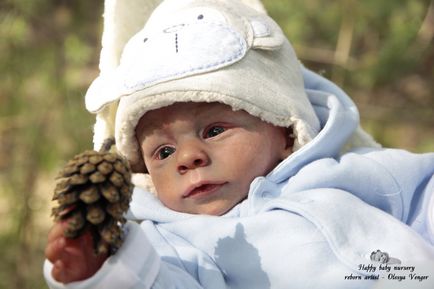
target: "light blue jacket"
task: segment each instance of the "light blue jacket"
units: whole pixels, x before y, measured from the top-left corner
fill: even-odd
[[[199,288],[215,289],[230,288],[248,289],[289,288],[370,288],[377,285],[381,288],[417,288],[434,282],[434,272],[423,273],[429,278],[422,281],[411,280],[409,273],[421,274],[427,268],[434,268],[434,221],[434,154],[417,155],[401,150],[374,148],[353,148],[350,152],[342,153],[344,146],[356,131],[359,123],[358,112],[351,100],[336,86],[318,75],[305,69],[304,78],[309,97],[321,122],[322,130],[314,140],[291,155],[266,176],[256,178],[251,185],[248,198],[223,216],[192,215],[173,211],[165,207],[151,194],[136,188],[128,217],[133,220],[127,224],[125,243],[115,255],[109,258],[100,270],[91,278],[65,286],[54,281],[50,274],[52,265],[46,260],[43,272],[50,288],[121,288],[125,289],[164,288],[194,289]],[[370,254],[378,249],[401,261],[401,266],[416,266],[415,271],[379,271],[379,263],[371,263]],[[364,280],[365,277],[378,277],[380,285],[371,280]],[[363,269],[365,264],[376,268],[375,272]],[[398,281],[399,274],[405,275],[406,280]]]

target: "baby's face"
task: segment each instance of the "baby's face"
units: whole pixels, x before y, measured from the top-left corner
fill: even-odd
[[[244,111],[234,111],[227,105],[216,103],[195,103],[189,102],[176,104],[146,113],[141,119],[136,129],[136,135],[142,151],[143,158],[156,190],[158,197],[165,206],[176,211],[197,214],[222,215],[244,199],[248,193],[250,184],[255,177],[265,175],[292,152],[292,147],[284,129],[266,123]]]

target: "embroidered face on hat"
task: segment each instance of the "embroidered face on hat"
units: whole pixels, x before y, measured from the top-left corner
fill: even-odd
[[[266,15],[248,7],[235,0],[165,0],[153,13],[143,29],[131,38],[124,48],[119,67],[112,72],[101,75],[93,82],[86,95],[86,108],[92,112],[98,112],[106,105],[119,100],[117,112],[115,133],[118,150],[133,163],[140,161],[138,146],[133,130],[141,117],[148,111],[167,106],[176,102],[219,102],[229,105],[235,110],[242,109],[266,122],[285,127],[293,126],[297,138],[296,145],[301,146],[310,140],[319,130],[318,121],[304,91],[299,63],[291,46],[276,23]]]

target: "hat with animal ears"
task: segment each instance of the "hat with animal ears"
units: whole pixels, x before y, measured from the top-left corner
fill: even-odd
[[[137,168],[141,163],[140,151],[135,135],[135,127],[142,116],[148,111],[171,105],[176,102],[219,102],[229,105],[235,110],[243,110],[269,123],[283,127],[292,127],[295,135],[295,150],[311,140],[319,132],[319,122],[305,93],[300,64],[290,44],[279,27],[267,14],[259,1],[215,0],[164,0],[152,13],[144,26],[127,41],[123,48],[118,67],[115,55],[120,55],[120,45],[116,41],[125,41],[126,35],[111,35],[105,30],[103,36],[103,47],[101,55],[101,74],[91,85],[86,95],[86,108],[97,115],[97,121],[94,141],[96,146],[113,133],[113,126],[118,151],[127,158],[132,166]],[[107,11],[110,7],[122,21],[127,21],[122,17],[133,18],[125,10],[136,13],[135,7],[126,5],[118,11],[113,6],[121,4],[114,1],[107,1],[106,5],[105,22],[109,21]],[[130,23],[121,28],[110,27],[111,23],[104,26],[120,33],[134,33]],[[107,43],[110,39],[109,45],[113,45],[110,60]],[[155,5],[159,1],[149,1],[148,7]],[[115,17],[112,22],[121,21]],[[134,20],[137,27],[140,21]],[[123,10],[125,15],[119,17]]]

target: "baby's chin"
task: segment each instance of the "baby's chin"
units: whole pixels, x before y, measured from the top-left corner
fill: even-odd
[[[221,203],[219,202],[215,204],[204,204],[193,207],[187,208],[171,207],[167,205],[164,205],[167,207],[172,210],[177,212],[198,215],[220,216],[224,215],[234,208],[239,202],[229,204],[224,202]]]

